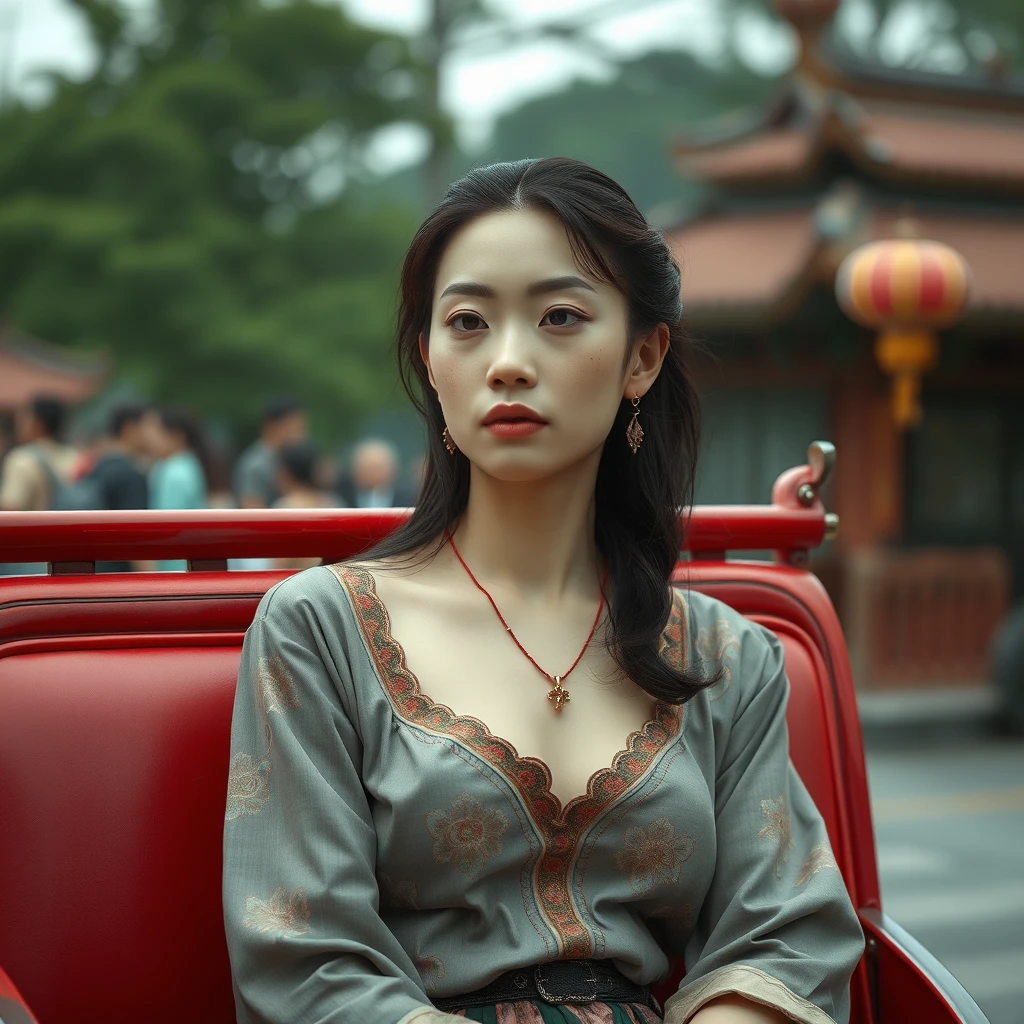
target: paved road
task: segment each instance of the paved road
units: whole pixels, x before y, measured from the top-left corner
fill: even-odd
[[[1024,1024],[1024,741],[973,739],[896,744],[891,738],[882,746],[868,747],[868,764],[875,822],[883,903],[885,910],[919,939],[964,984],[994,1024]]]

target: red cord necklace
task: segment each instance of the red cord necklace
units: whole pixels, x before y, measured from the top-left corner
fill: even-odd
[[[462,557],[455,543],[452,535],[448,534],[447,538],[457,558],[476,587],[486,596],[498,618],[521,652],[542,675],[555,684],[546,696],[553,702],[556,712],[561,712],[563,708],[570,700],[570,694],[561,684],[580,662],[594,635],[605,604],[604,592],[607,576],[607,565],[603,572],[600,589],[601,595],[597,612],[589,634],[578,656],[569,669],[560,675],[553,675],[541,667],[520,642],[504,618],[490,594],[477,579]]]

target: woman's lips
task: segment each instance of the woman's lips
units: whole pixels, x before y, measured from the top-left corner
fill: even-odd
[[[517,418],[496,420],[484,425],[496,437],[512,438],[525,437],[538,431],[544,427],[546,423],[533,419]]]

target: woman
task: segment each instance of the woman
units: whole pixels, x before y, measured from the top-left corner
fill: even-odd
[[[265,598],[246,637],[234,711],[225,843],[224,905],[239,1021],[423,1024],[445,1021],[748,1024],[847,1022],[849,977],[863,950],[862,936],[818,813],[788,761],[783,653],[776,638],[712,598],[668,585],[680,545],[677,515],[693,485],[698,409],[686,365],[677,269],[666,246],[618,185],[592,168],[564,158],[483,167],[453,185],[412,241],[403,269],[398,348],[403,374],[428,424],[428,466],[418,506],[409,522],[361,561],[310,569],[279,584]],[[664,949],[685,956],[688,974],[661,1014],[647,992],[668,973]]]
[[[201,431],[193,416],[186,411],[172,408],[150,413],[145,420],[149,438],[149,446],[156,459],[149,472],[149,508],[165,510],[200,509],[207,507],[207,488],[206,475],[203,465],[204,445]],[[155,567],[160,571],[183,571],[187,568],[184,560],[160,560]]]

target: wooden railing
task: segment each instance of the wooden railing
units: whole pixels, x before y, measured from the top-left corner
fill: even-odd
[[[850,552],[846,561],[843,621],[858,689],[894,689],[934,685],[965,685],[985,683],[990,677],[989,648],[993,634],[1007,610],[1010,590],[1010,570],[1006,555],[997,548],[872,550]]]

